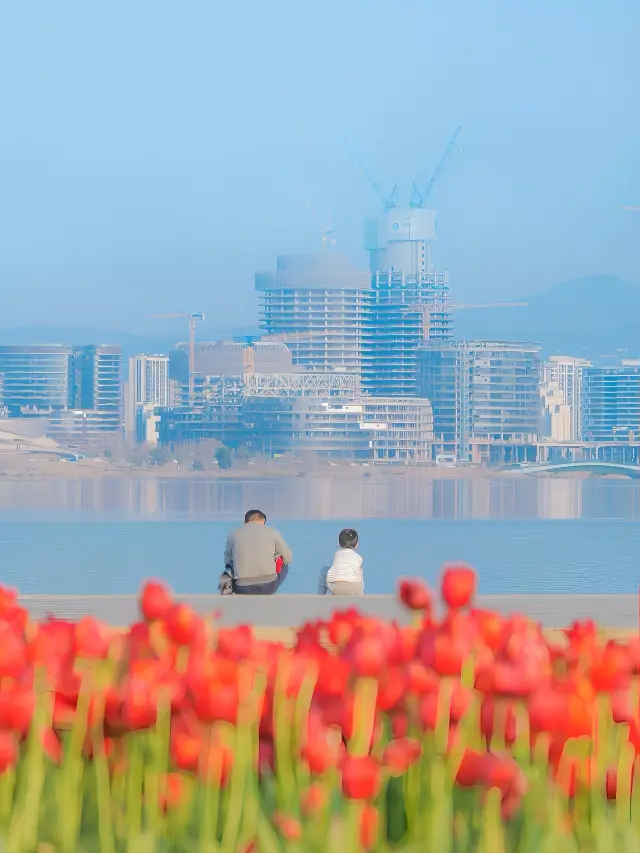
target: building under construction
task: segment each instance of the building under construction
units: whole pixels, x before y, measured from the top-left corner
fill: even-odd
[[[402,399],[362,398],[360,376],[355,372],[327,371],[304,371],[290,367],[292,354],[288,354],[289,371],[258,372],[246,368],[255,358],[247,358],[246,350],[259,344],[224,344],[206,346],[196,366],[228,372],[205,375],[198,373],[192,378],[196,405],[182,405],[160,412],[159,443],[171,445],[215,439],[233,448],[243,446],[251,453],[270,456],[282,455],[319,461],[344,460],[413,464],[428,463],[431,458],[433,421],[430,402],[418,398]],[[280,363],[288,361],[284,354]]]
[[[440,342],[449,340],[452,334],[450,313],[448,308],[449,286],[447,272],[440,273],[430,269],[431,245],[435,238],[435,214],[431,211],[403,206],[387,208],[383,219],[370,221],[366,229],[366,247],[370,253],[371,281],[371,294],[368,306],[363,363],[363,389],[373,396],[406,396],[416,394],[416,351],[426,340]]]
[[[256,273],[255,287],[259,297],[260,326],[266,335],[293,334],[300,338],[289,343],[295,364],[306,370],[329,371],[343,371],[361,374],[365,330],[370,293],[369,277],[366,272],[355,270],[341,254],[328,252],[304,255],[286,255],[278,257],[275,271]]]
[[[500,461],[526,461],[532,453],[535,459],[535,443],[540,427],[540,347],[534,344],[488,341],[429,343],[418,351],[418,386],[420,395],[431,400],[434,420],[434,453],[437,459],[467,462],[493,461],[490,447],[502,448]]]

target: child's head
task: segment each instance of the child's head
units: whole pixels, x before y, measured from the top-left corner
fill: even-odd
[[[338,541],[341,548],[346,548],[355,549],[358,544],[358,533],[353,529],[348,528],[341,531],[338,538]]]

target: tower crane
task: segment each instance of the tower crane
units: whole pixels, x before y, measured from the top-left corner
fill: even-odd
[[[458,303],[448,304],[443,310],[449,311],[462,310],[479,310],[497,308],[516,308],[527,307],[528,303],[525,301],[517,301],[511,302],[507,301],[505,302],[481,303]],[[430,323],[431,313],[437,313],[432,306],[422,303],[407,306],[402,313],[416,313],[421,314],[423,323],[423,336],[425,340],[429,340]]]
[[[322,222],[316,210],[311,203],[312,202],[306,201],[311,214],[317,223],[321,230],[322,236],[322,242],[323,250],[336,246],[335,231],[332,226],[332,215],[330,210],[326,227]]]
[[[205,320],[204,314],[200,312],[192,313],[175,313],[151,314],[150,316],[156,318],[178,318],[188,320],[189,338],[189,342],[188,355],[189,359],[188,374],[188,382],[189,404],[193,405],[195,395],[194,391],[195,363],[195,342],[196,322]]]
[[[461,126],[458,126],[453,134],[424,191],[420,192],[419,185],[422,175],[412,184],[411,197],[410,206],[416,208],[424,208],[429,197],[437,180],[455,145],[461,130]]]
[[[344,141],[350,150],[381,202],[385,210],[389,210],[398,206],[399,200],[399,184],[395,184],[387,197],[368,169],[359,153],[345,136]]]
[[[255,343],[276,343],[303,342],[315,338],[326,337],[326,331],[310,331],[301,333],[277,334],[264,335],[259,338],[251,337],[246,337],[234,338],[235,343],[245,343],[244,356],[244,368],[245,374],[253,374],[255,371]]]

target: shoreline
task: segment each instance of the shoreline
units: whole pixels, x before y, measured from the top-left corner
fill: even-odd
[[[111,461],[80,460],[73,462],[35,455],[2,452],[0,456],[0,482],[21,482],[92,479],[187,480],[210,482],[292,479],[296,478],[313,480],[326,479],[356,482],[386,482],[399,478],[415,481],[451,480],[520,479],[531,477],[510,469],[482,467],[478,466],[458,467],[331,464],[310,464],[301,462],[261,463],[246,463],[224,470],[215,469],[203,471],[185,470],[167,465],[148,467]],[[559,475],[546,475],[554,479],[584,479],[590,477],[588,473],[570,473]]]

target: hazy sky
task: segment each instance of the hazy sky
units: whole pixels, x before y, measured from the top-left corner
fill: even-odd
[[[365,267],[361,241],[363,216],[377,213],[379,203],[342,140],[348,135],[385,189],[401,180],[407,193],[413,176],[435,166],[455,126],[463,125],[459,143],[431,197],[438,214],[437,267],[449,267],[454,296],[474,300],[517,297],[581,275],[609,271],[640,284],[640,214],[619,212],[619,204],[640,202],[640,4],[635,0],[284,0],[239,2],[144,0],[5,2],[0,6],[0,271],[3,298],[1,326],[61,323],[129,329],[148,324],[147,312],[202,310],[230,327],[255,321],[254,270],[273,265],[276,254],[319,249],[321,231],[308,210],[309,200],[323,217],[332,209],[339,246]]]

